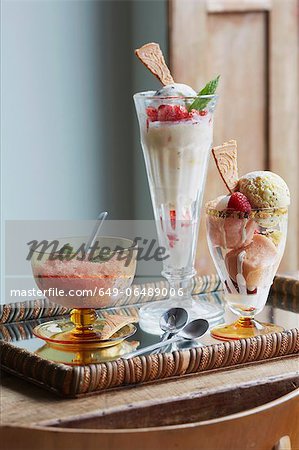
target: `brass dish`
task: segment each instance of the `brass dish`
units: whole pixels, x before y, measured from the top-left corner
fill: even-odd
[[[83,340],[80,336],[77,340],[73,333],[75,327],[74,323],[66,319],[52,321],[43,323],[34,328],[33,333],[35,336],[57,347],[60,346],[66,346],[71,350],[85,349],[83,350],[91,349],[108,348],[119,344],[133,335],[136,331],[136,326],[130,323],[124,326],[110,337],[106,339],[101,339],[101,333],[106,322],[106,319],[97,319],[93,326],[93,331],[97,332],[96,334],[91,336],[92,337],[86,336]]]

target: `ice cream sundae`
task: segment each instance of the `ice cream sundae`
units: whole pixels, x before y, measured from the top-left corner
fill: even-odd
[[[213,115],[217,98],[215,94],[219,79],[219,76],[211,81],[198,93],[192,87],[174,81],[166,64],[158,44],[147,44],[136,51],[137,56],[164,85],[157,91],[149,91],[135,94],[134,99],[139,121],[141,141],[147,172],[160,245],[166,248],[169,257],[163,263],[163,274],[168,280],[172,289],[172,302],[182,300],[180,297],[191,299],[192,278],[195,274],[194,261],[199,220],[199,211],[202,199],[213,133]],[[206,317],[213,312],[205,310],[198,305],[196,316]],[[160,309],[155,317],[158,324]],[[189,311],[196,308],[190,303]],[[184,307],[189,307],[185,302]],[[164,309],[170,306],[165,305]]]
[[[192,99],[188,100],[185,96],[180,99],[184,92],[196,96],[194,91],[187,86],[179,85],[172,84],[163,88],[156,93],[152,93],[146,108],[147,119],[141,128],[141,137],[153,200],[156,206],[155,211],[157,223],[161,231],[160,235],[163,239],[163,244],[169,251],[170,255],[169,264],[179,270],[183,270],[189,265],[191,248],[196,225],[194,208],[197,200],[201,199],[204,187],[207,164],[212,138],[213,123],[212,118],[214,103],[204,110],[188,109],[188,105],[192,103]],[[165,98],[168,92],[179,98]],[[163,229],[167,234],[162,234]]]
[[[238,176],[237,161],[237,148],[236,141],[230,141],[212,150],[217,167],[229,193],[207,203],[206,207],[208,240],[210,251],[220,277],[224,285],[225,297],[231,310],[240,316],[239,321],[230,326],[216,327],[212,332],[213,336],[225,339],[261,334],[279,329],[272,324],[259,324],[251,319],[263,309],[266,302],[269,290],[283,254],[286,240],[287,228],[287,214],[290,201],[290,195],[288,187],[284,180],[278,175],[268,171],[258,171],[249,173],[241,177]]]

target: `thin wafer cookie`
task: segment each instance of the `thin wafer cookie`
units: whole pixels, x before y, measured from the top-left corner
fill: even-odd
[[[155,43],[149,43],[144,45],[140,48],[135,50],[135,54],[148,69],[152,72],[154,76],[156,76],[163,85],[166,85],[174,83],[174,81],[172,77],[169,69],[166,64],[161,50],[159,44]]]
[[[237,159],[237,144],[236,140],[231,140],[226,142],[219,146],[213,147],[212,151],[216,164],[218,170],[222,178],[230,193],[234,192],[234,191],[237,186],[239,178],[238,174]]]

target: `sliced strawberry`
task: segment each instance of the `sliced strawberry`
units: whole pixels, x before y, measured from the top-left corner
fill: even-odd
[[[174,109],[175,107],[176,120],[182,120],[188,118],[189,113],[188,112],[187,108],[185,106],[175,105]]]
[[[249,201],[245,195],[239,192],[234,192],[231,196],[228,203],[228,208],[237,211],[248,213],[250,213],[252,208]]]
[[[158,121],[170,121],[174,120],[174,111],[172,106],[170,105],[160,105],[158,109]]]
[[[201,110],[200,112],[199,110],[199,115],[202,116],[206,116],[208,112],[207,110]]]
[[[160,105],[158,109],[158,120],[161,121],[179,121],[188,118],[188,112],[186,108],[186,107],[178,105]]]
[[[172,229],[175,229],[176,227],[176,211],[174,210],[170,210],[170,221]]]
[[[154,122],[158,120],[158,110],[156,108],[152,107],[148,107],[146,110],[147,115],[148,119],[150,122]]]

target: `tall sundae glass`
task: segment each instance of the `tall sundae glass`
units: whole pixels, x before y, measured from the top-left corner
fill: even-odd
[[[191,295],[194,284],[193,278],[196,273],[194,264],[201,207],[213,134],[213,116],[217,99],[217,95],[205,95],[199,96],[188,86],[175,83],[165,87],[156,93],[152,91],[144,92],[133,95],[139,121],[141,142],[145,161],[159,242],[166,250],[162,274],[169,282],[170,287],[168,300],[143,307],[140,312],[141,327],[147,331],[155,333],[162,312],[171,306],[181,306],[187,309],[190,317],[203,317],[215,323],[223,313],[222,306],[207,303],[203,304],[199,300],[193,299]],[[200,109],[192,108],[196,103],[201,105]]]

